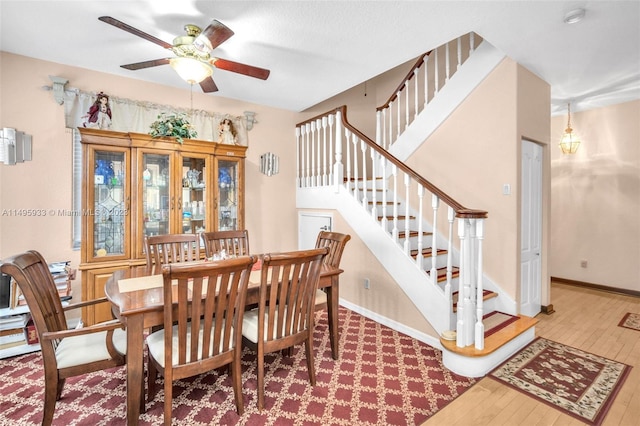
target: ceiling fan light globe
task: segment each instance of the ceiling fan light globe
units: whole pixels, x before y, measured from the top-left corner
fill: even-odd
[[[190,84],[196,84],[211,76],[213,71],[209,65],[192,58],[181,57],[183,58],[174,58],[170,59],[170,65],[178,74],[185,81]]]

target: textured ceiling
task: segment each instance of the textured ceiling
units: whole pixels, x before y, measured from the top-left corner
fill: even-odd
[[[236,33],[213,52],[215,56],[270,69],[270,78],[264,81],[221,70],[214,71],[214,78],[220,90],[211,96],[220,96],[295,111],[300,111],[378,75],[462,34],[474,31],[551,85],[552,112],[566,112],[566,101],[572,101],[572,110],[577,111],[640,98],[640,1],[632,1],[258,1],[179,1],[155,0],[133,1],[0,1],[0,50],[45,60],[187,89],[187,85],[167,66],[135,71],[122,70],[118,65],[173,56],[159,46],[99,21],[98,16],[109,15],[171,44],[175,36],[184,34],[183,25],[191,22],[205,28],[214,17]],[[579,6],[587,9],[584,20],[574,25],[563,24],[563,14]]]

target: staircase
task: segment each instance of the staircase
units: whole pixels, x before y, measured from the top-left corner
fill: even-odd
[[[516,315],[516,302],[484,274],[482,247],[487,212],[466,207],[442,191],[403,162],[429,136],[500,61],[504,56],[487,42],[478,43],[472,32],[422,56],[386,104],[377,109],[377,133],[375,142],[348,123],[345,105],[296,126],[298,170],[297,179],[297,208],[336,208],[441,337],[436,341],[443,351],[443,364],[456,373],[472,377],[483,375],[535,338],[535,319],[522,317],[485,339],[483,315],[494,310]]]

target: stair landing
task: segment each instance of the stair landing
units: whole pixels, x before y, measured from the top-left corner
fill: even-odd
[[[440,342],[444,348],[459,355],[470,357],[480,357],[488,355],[523,333],[535,326],[539,320],[535,318],[522,315],[518,315],[519,319],[485,338],[484,349],[478,350],[473,344],[462,348],[458,347],[455,340],[446,340],[440,337]]]

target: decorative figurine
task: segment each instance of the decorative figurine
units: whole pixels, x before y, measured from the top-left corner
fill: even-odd
[[[112,115],[109,103],[109,97],[101,91],[97,96],[96,100],[89,110],[88,114],[83,117],[89,119],[84,123],[84,127],[104,129],[109,129],[111,126]]]
[[[218,131],[218,142],[224,144],[228,144],[233,145],[237,144],[237,133],[232,122],[230,118],[224,118],[220,123]]]

